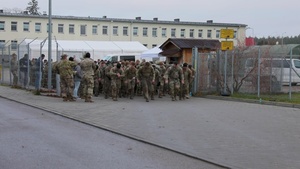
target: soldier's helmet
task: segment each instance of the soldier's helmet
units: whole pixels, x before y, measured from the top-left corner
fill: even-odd
[[[163,65],[163,62],[161,61],[156,64],[160,65]]]
[[[150,63],[149,62],[145,62],[145,66],[150,66]]]

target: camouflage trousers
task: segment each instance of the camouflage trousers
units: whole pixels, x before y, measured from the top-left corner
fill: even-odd
[[[112,97],[113,99],[117,99],[118,97],[119,91],[120,93],[121,85],[121,81],[119,80],[112,79],[111,82],[112,93]]]
[[[61,93],[63,98],[66,98],[73,99],[74,82],[74,81],[73,77],[62,77],[61,75],[60,79]]]
[[[99,95],[100,83],[98,79],[94,79],[94,87],[93,92],[95,96],[98,96]]]
[[[149,79],[143,79],[141,80],[142,84],[142,87],[144,96],[147,101],[149,99],[149,95],[150,95],[152,99],[154,90],[153,86],[152,81]]]
[[[11,71],[11,72],[13,76],[13,85],[14,87],[18,85],[18,77],[17,72],[18,71],[15,70]]]
[[[170,94],[172,98],[176,98],[177,94],[178,96],[180,92],[180,86],[181,84],[179,79],[170,79],[169,84],[169,94]]]
[[[159,92],[159,96],[165,95],[163,94],[166,92],[165,89],[166,91],[165,86],[165,80],[164,79],[160,79]]]
[[[83,96],[87,98],[91,98],[93,94],[94,82],[94,78],[93,76],[85,75],[84,75],[82,79],[83,91]]]
[[[129,93],[131,100],[134,96],[134,91],[136,84],[136,80],[134,79],[131,79],[129,80],[126,81],[127,91],[128,95]]]
[[[111,94],[111,80],[107,77],[104,78],[103,92],[105,96],[105,98],[108,98]]]

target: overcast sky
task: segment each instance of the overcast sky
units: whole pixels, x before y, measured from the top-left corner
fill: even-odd
[[[97,0],[86,0],[82,1],[68,0],[52,0],[52,15],[75,16],[84,16],[99,17],[106,16],[109,18],[116,18],[133,19],[138,16],[142,18],[152,20],[155,16],[160,20],[165,20],[172,21],[176,18],[180,18],[181,21],[186,21],[205,22],[208,20],[212,20],[216,23],[234,23],[245,24],[251,28],[246,30],[247,36],[265,37],[272,36],[278,37],[285,36],[298,36],[300,33],[300,0],[212,0],[142,0],[109,0],[105,1]],[[26,8],[31,0],[0,0],[6,3],[1,3],[2,9],[10,9],[17,8],[22,10]],[[46,11],[48,14],[49,6],[49,0],[36,0],[39,2],[40,12]]]

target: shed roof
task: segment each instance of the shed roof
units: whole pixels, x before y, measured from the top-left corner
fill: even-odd
[[[201,39],[195,39],[177,38],[170,38],[159,47],[163,50],[166,49],[166,48],[170,43],[174,45],[176,48],[180,49],[184,49],[196,47],[202,49],[206,49],[215,50],[220,48],[220,42],[219,40]]]

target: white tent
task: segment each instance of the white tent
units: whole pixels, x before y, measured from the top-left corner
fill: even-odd
[[[101,59],[105,56],[109,54],[141,53],[148,50],[144,45],[139,42],[135,41],[80,41],[58,40],[52,40],[52,59],[53,61],[57,60],[61,54],[67,54],[70,56],[76,56],[76,58],[81,58],[85,52],[90,52],[91,56],[94,60]],[[22,53],[27,53],[29,44],[29,54],[30,58],[38,58],[40,54],[40,45],[43,40],[39,39],[25,39],[20,45]],[[48,53],[48,42],[47,40],[42,49],[42,53],[46,54],[46,60]]]
[[[164,61],[166,60],[166,57],[159,54],[162,50],[157,46],[153,48],[143,52],[141,55],[141,59],[147,59],[152,58],[153,61],[159,60]]]

